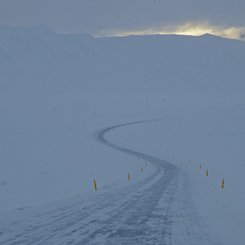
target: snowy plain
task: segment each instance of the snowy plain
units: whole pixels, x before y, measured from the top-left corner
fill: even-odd
[[[142,175],[140,169],[145,166],[145,161],[108,148],[97,142],[94,135],[99,129],[117,124],[143,120],[162,119],[158,121],[132,125],[114,130],[108,134],[108,139],[116,144],[166,160],[181,168],[190,178],[193,203],[199,215],[223,244],[244,245],[245,215],[245,190],[244,186],[245,156],[244,150],[245,140],[245,83],[245,43],[207,35],[201,37],[167,36],[150,36],[115,38],[94,38],[86,34],[76,35],[57,34],[45,27],[19,28],[1,26],[0,31],[0,192],[1,199],[0,212],[4,222],[10,217],[15,217],[17,210],[41,209],[58,200],[73,200],[74,196],[93,197],[97,195],[93,190],[93,179],[97,180],[99,191],[109,191],[113,188],[128,185],[127,174],[131,173],[135,183],[154,173],[155,167],[149,164]],[[226,187],[221,190],[221,181],[224,177]],[[209,170],[209,176],[205,177],[205,170]]]

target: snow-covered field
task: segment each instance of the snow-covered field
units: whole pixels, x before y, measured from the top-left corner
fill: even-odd
[[[57,34],[42,26],[30,28],[13,28],[1,26],[0,31],[0,190],[1,201],[0,234],[4,238],[4,229],[12,229],[10,224],[19,218],[19,212],[24,211],[28,217],[41,210],[51,210],[56,201],[66,199],[65,203],[69,202],[67,212],[72,205],[72,200],[86,200],[84,205],[102,192],[114,193],[116,188],[127,188],[128,184],[127,176],[130,171],[132,178],[130,185],[140,183],[155,173],[156,167],[150,164],[145,169],[145,161],[106,147],[95,140],[95,133],[102,128],[128,122],[156,119],[160,120],[117,128],[108,133],[108,139],[117,145],[163,159],[174,164],[189,176],[191,183],[190,187],[194,208],[203,221],[222,244],[242,245],[244,242],[243,233],[245,229],[245,191],[244,184],[245,162],[245,83],[245,43],[207,35],[200,37],[168,36],[150,36],[96,39],[88,35],[67,35]],[[93,179],[97,180],[98,192],[93,192]],[[226,187],[221,190],[221,181],[224,177]],[[132,187],[131,195],[139,189]],[[205,176],[205,170],[209,170],[209,177]],[[173,238],[173,244],[181,244]],[[116,203],[112,201],[112,207],[116,208]],[[140,171],[144,167],[143,175]]]

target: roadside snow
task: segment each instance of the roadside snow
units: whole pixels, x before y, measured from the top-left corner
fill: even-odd
[[[96,177],[100,189],[110,186],[119,186],[127,182],[127,175],[130,171],[136,178],[140,178],[140,169],[144,162],[106,148],[94,141],[95,130],[108,126],[125,122],[162,118],[162,121],[123,128],[114,132],[111,139],[116,142],[140,151],[171,161],[186,171],[191,178],[193,199],[197,210],[211,228],[224,240],[224,244],[242,244],[245,227],[245,213],[242,208],[245,204],[245,190],[243,182],[245,169],[245,156],[243,147],[245,143],[245,113],[244,81],[245,73],[245,44],[238,41],[227,40],[206,35],[202,37],[156,36],[94,39],[88,35],[61,35],[43,27],[21,28],[0,27],[0,194],[1,198],[0,213],[23,207],[39,205],[80,194],[93,191],[92,181]],[[225,188],[220,190],[221,178],[225,178]],[[209,176],[205,177],[203,172],[209,169]],[[146,175],[153,172],[153,166]],[[201,171],[198,164],[202,164]]]

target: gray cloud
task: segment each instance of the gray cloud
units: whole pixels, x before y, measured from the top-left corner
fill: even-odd
[[[207,22],[212,25],[232,27],[241,27],[245,26],[245,0],[239,0],[183,0],[0,0],[0,24],[29,26],[39,24],[44,24],[57,31],[62,32],[88,32],[94,34],[104,31],[108,32],[111,30],[125,31],[142,30],[152,28],[160,28],[164,26],[184,25],[186,23]]]

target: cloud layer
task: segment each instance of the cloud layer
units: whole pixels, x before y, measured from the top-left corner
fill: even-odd
[[[218,36],[231,39],[244,40],[245,42],[245,27],[230,27],[218,26],[212,25],[208,23],[193,23],[189,22],[182,25],[175,25],[177,26],[172,25],[160,27],[151,27],[143,29],[137,30],[102,30],[97,33],[97,36],[117,36],[140,35],[144,35],[165,34],[188,35],[196,36],[200,36],[205,34],[209,34]]]
[[[204,0],[123,0],[20,0],[0,0],[0,24],[9,25],[13,25],[30,26],[39,24],[46,25],[55,31],[68,33],[75,32],[86,32],[95,35],[112,35],[112,33],[121,34],[129,33],[130,34],[142,33],[146,32],[151,34],[158,33],[168,33],[200,35],[204,33],[208,33],[226,37],[230,37],[238,39],[244,37],[245,17],[245,0]]]

